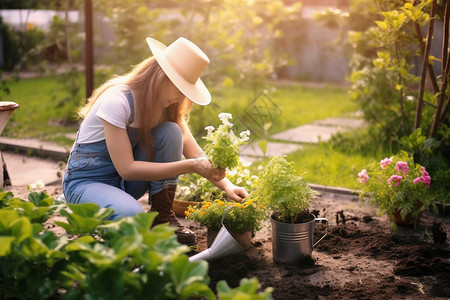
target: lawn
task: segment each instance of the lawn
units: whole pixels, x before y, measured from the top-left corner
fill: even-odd
[[[220,112],[229,112],[233,114],[232,122],[236,124],[236,129],[243,129],[247,123],[246,114],[252,113],[256,110],[260,111],[262,102],[265,109],[271,113],[276,112],[270,119],[272,123],[267,134],[271,135],[300,125],[331,117],[349,116],[357,110],[357,106],[349,99],[347,87],[332,85],[323,85],[316,87],[300,83],[293,83],[288,85],[273,85],[266,94],[255,97],[254,93],[248,89],[231,87],[220,87],[211,89],[213,99],[211,104],[205,107],[195,106],[191,115],[191,125],[198,142],[203,143],[200,137],[205,135],[204,128],[208,125],[217,126],[220,121],[217,116]],[[10,95],[0,94],[0,101],[13,101],[19,104],[20,108],[14,112],[2,135],[7,137],[34,138],[55,142],[68,146],[73,142],[66,134],[76,132],[77,128],[75,114],[76,108],[84,103],[84,78],[80,75],[75,81],[75,96],[71,97],[67,91],[70,86],[63,78],[53,77],[41,77],[16,81],[8,81]],[[299,174],[304,174],[305,178],[310,182],[318,184],[356,188],[354,179],[358,170],[374,158],[370,155],[366,156],[360,153],[345,154],[323,143],[323,145],[308,145],[302,150],[290,155],[289,159],[294,161]],[[102,82],[99,78],[95,82]]]

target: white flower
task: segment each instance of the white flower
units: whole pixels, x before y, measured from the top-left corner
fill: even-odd
[[[248,141],[249,139],[250,131],[248,130],[244,131],[243,130],[240,134],[240,138],[241,137],[243,141]]]
[[[224,125],[232,126],[232,125],[229,121],[229,119],[232,119],[232,114],[228,113],[221,113],[218,115],[220,119]]]
[[[233,169],[235,170],[231,170],[227,171],[227,175],[232,176],[238,175],[236,174],[238,173],[237,169]]]
[[[212,126],[208,126],[204,128],[206,129],[205,130],[209,131],[208,132],[208,134],[212,133],[212,130],[213,132],[215,128]]]
[[[185,186],[181,186],[180,188],[182,193],[185,195],[187,195],[191,193],[191,189],[189,187]]]
[[[252,162],[245,160],[241,158],[240,157],[240,161],[243,167],[247,167],[251,166]]]
[[[29,189],[34,191],[39,190],[44,188],[45,186],[44,182],[41,180],[39,180],[29,185]]]

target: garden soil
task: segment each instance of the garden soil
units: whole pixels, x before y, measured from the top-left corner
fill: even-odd
[[[210,285],[214,291],[219,280],[226,280],[231,287],[237,287],[242,278],[257,277],[263,288],[273,287],[273,299],[450,299],[450,217],[437,217],[427,211],[422,216],[420,224],[417,228],[398,227],[396,231],[392,230],[389,220],[386,216],[377,216],[374,210],[362,204],[356,195],[323,192],[314,198],[310,207],[320,216],[329,220],[329,233],[314,249],[311,256],[295,265],[282,265],[273,262],[270,224],[254,235],[250,249],[245,252],[210,262],[209,267]],[[206,229],[188,221],[179,219],[198,234],[198,252],[206,249]],[[55,197],[61,194],[61,186],[46,186],[46,192]],[[28,192],[25,187],[15,187],[10,189],[17,196],[25,198]],[[325,233],[326,228],[324,224],[317,222],[315,229],[316,239]],[[145,209],[149,208],[145,197],[139,200]],[[57,229],[53,224],[47,223],[48,228]]]

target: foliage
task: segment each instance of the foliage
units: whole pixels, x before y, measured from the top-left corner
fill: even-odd
[[[179,177],[179,182],[176,193],[176,199],[187,201],[201,202],[206,201],[211,201],[217,199],[224,199],[226,194],[205,178],[195,173],[187,173],[189,174],[184,174]],[[235,184],[245,188],[250,191],[256,179],[257,179],[257,175],[251,175],[249,168],[251,164],[245,162],[240,159],[238,165],[235,169],[227,172],[227,178]]]
[[[231,86],[239,82],[245,82],[247,87],[253,87],[254,93],[261,90],[269,76],[274,73],[276,68],[289,64],[289,59],[284,49],[277,46],[283,36],[282,27],[284,23],[294,23],[299,22],[301,4],[285,6],[282,0],[260,0],[248,2],[244,2],[237,0],[198,0],[180,1],[168,4],[163,0],[153,1],[149,6],[148,1],[140,0],[110,1],[100,0],[95,2],[95,11],[109,18],[117,41],[110,42],[114,49],[114,56],[112,60],[120,73],[128,70],[130,65],[137,63],[136,59],[143,59],[149,55],[148,47],[144,42],[146,37],[150,35],[166,44],[170,43],[181,35],[194,41],[214,62],[208,69],[204,79],[215,85],[222,83]]]
[[[404,220],[407,214],[411,214],[415,224],[419,215],[422,210],[433,206],[432,199],[428,190],[430,188],[431,178],[424,167],[414,163],[413,159],[406,152],[401,151],[399,155],[383,159],[380,163],[374,162],[369,165],[367,169],[363,169],[358,175],[358,180],[364,185],[361,192],[360,197],[366,200],[373,206],[378,207],[381,214],[387,213],[391,218],[397,209]],[[370,192],[370,194],[365,193]]]
[[[300,176],[295,175],[295,171],[292,163],[287,161],[285,157],[281,156],[273,156],[260,174],[255,185],[255,189],[250,194],[248,198],[268,207],[276,218],[282,222],[291,223],[295,223],[298,217],[304,215],[308,210],[311,197],[317,193],[309,187],[304,179]]]
[[[188,210],[185,212],[186,218],[202,225],[213,231],[218,232],[222,226],[221,221],[225,213],[223,224],[229,232],[238,233],[242,233],[250,231],[256,231],[261,229],[262,223],[268,210],[256,200],[248,200],[242,203],[231,201],[217,199],[212,201],[204,201],[201,205],[193,207],[189,206]]]
[[[114,221],[106,220],[111,211],[107,209],[101,209],[96,205],[69,205],[51,198],[43,192],[31,192],[28,197],[29,201],[14,197],[12,192],[0,192],[0,299],[7,299],[165,299],[180,299],[197,298],[216,299],[216,294],[209,288],[208,265],[206,261],[190,262],[185,254],[190,248],[179,244],[174,233],[175,229],[164,223],[151,228],[156,213],[144,213]],[[241,286],[234,289],[224,289],[227,283],[221,282],[222,297],[226,298],[238,294],[249,299],[258,299],[258,294],[270,298],[271,289],[267,289],[262,293],[257,293],[258,279],[243,280]],[[58,235],[53,231],[47,230],[50,216],[59,216],[57,212],[63,212],[67,222],[55,222],[56,225],[69,224],[62,227],[69,229],[82,228],[76,235],[62,234]],[[41,225],[45,221],[46,227]]]
[[[271,292],[274,288],[267,288],[259,294],[256,294],[257,291],[261,286],[256,278],[249,279],[243,278],[240,282],[240,286],[236,288],[231,289],[225,281],[219,281],[217,286],[218,294],[219,298],[224,300],[246,299],[251,300],[272,300]],[[245,297],[249,294],[254,295],[251,297]]]
[[[209,126],[205,128],[208,132],[204,139],[206,139],[207,143],[204,148],[206,154],[212,163],[214,167],[231,170],[238,166],[239,162],[240,146],[244,144],[248,141],[250,133],[248,130],[240,133],[240,137],[237,137],[234,133],[232,129],[233,124],[228,120],[232,118],[232,115],[228,113],[220,113],[219,117],[223,123],[216,129],[212,126]]]
[[[216,199],[220,199],[224,197],[224,192],[219,189],[215,186],[207,179],[195,173],[188,173],[180,176],[175,198],[181,200],[186,201],[199,202],[211,200]]]
[[[354,174],[360,171],[361,169],[379,156],[380,152],[365,148],[362,144],[358,146],[359,139],[348,139],[346,143],[338,146],[330,143],[322,143],[311,145],[306,145],[300,150],[292,153],[287,156],[287,160],[294,161],[297,166],[301,166],[301,169],[297,169],[295,174],[302,176],[308,183],[334,187],[341,187],[351,189],[358,189],[359,185],[354,179]],[[350,144],[349,148],[345,148],[347,144]],[[353,145],[356,149],[351,148]]]
[[[433,148],[439,147],[439,142],[434,138],[426,138],[422,133],[421,127],[412,132],[409,136],[403,136],[399,142],[402,148],[412,157],[414,162],[419,164],[423,163],[424,157],[432,153]]]

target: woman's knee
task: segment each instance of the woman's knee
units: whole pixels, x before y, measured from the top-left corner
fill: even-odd
[[[177,123],[171,122],[166,122],[154,128],[152,132],[155,151],[155,161],[165,162],[168,161],[173,161],[180,160],[182,155],[183,149],[183,133],[180,127]]]

